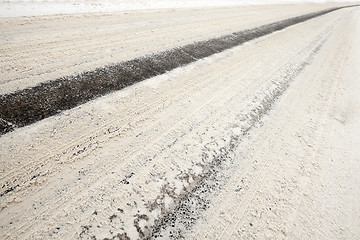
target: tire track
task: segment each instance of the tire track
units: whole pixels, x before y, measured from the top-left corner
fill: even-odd
[[[283,104],[272,117],[265,122],[263,127],[257,131],[254,136],[245,143],[245,147],[238,151],[243,156],[237,157],[237,162],[243,166],[236,167],[236,173],[231,173],[231,180],[226,182],[226,186],[220,195],[216,197],[216,202],[206,214],[202,223],[196,226],[196,230],[186,235],[198,239],[206,239],[210,236],[216,236],[216,239],[238,239],[259,238],[264,235],[269,238],[282,238],[277,235],[265,235],[272,230],[274,234],[280,233],[280,228],[277,233],[272,227],[281,225],[273,219],[279,220],[280,216],[275,212],[277,208],[276,203],[269,201],[275,189],[267,190],[268,179],[264,184],[259,184],[266,177],[274,177],[273,164],[269,164],[269,159],[277,165],[280,161],[273,160],[285,160],[287,155],[291,155],[292,150],[300,147],[296,145],[291,147],[287,146],[299,142],[294,137],[294,133],[306,128],[306,136],[312,140],[310,143],[303,142],[304,148],[309,151],[309,144],[314,145],[318,142],[310,137],[321,130],[323,117],[327,117],[322,112],[327,111],[329,98],[333,95],[333,91],[338,88],[333,85],[341,78],[338,71],[344,69],[344,58],[348,52],[338,51],[336,55],[327,56],[326,61],[319,60],[320,55],[316,57],[316,66],[309,66],[298,80],[297,79],[281,101],[286,103],[287,107]],[[332,27],[337,30],[330,36],[332,40],[337,37],[339,29],[347,24],[348,18]],[[329,38],[321,51],[322,58],[334,45]],[[271,136],[270,131],[281,140],[265,140]],[[257,203],[258,197],[267,200],[261,206]],[[310,124],[308,115],[305,119],[304,113],[315,112],[317,114],[311,115]],[[292,151],[301,158],[307,159],[301,152]],[[293,192],[281,197],[295,197]],[[322,72],[317,74],[307,69],[315,69]],[[287,216],[282,216],[282,220],[290,221]],[[271,225],[272,229],[265,229],[264,225],[267,226]],[[320,110],[322,118],[316,118]],[[264,191],[271,194],[264,197]],[[259,235],[245,235],[249,233],[256,233]],[[311,97],[303,94],[311,92]],[[265,218],[266,213],[273,218]],[[237,185],[240,186],[240,190],[235,190]],[[284,170],[286,166],[282,165],[280,169]],[[341,61],[341,67],[336,64]],[[279,151],[283,155],[276,155]],[[337,65],[336,68],[328,67]],[[299,106],[294,108],[288,106]],[[292,238],[289,234],[285,236]],[[246,183],[243,183],[244,178]]]
[[[251,110],[246,123],[249,127],[243,131],[241,135],[231,137],[230,144],[219,151],[222,152],[212,160],[209,165],[204,168],[204,172],[195,179],[194,187],[185,192],[178,201],[178,203],[173,210],[163,215],[160,219],[156,220],[151,237],[142,236],[148,239],[169,236],[173,239],[178,239],[186,237],[182,231],[191,229],[192,225],[196,223],[197,217],[191,215],[196,210],[204,211],[208,208],[210,203],[209,199],[209,195],[213,195],[216,192],[221,190],[222,186],[220,186],[226,182],[226,177],[221,175],[222,173],[231,160],[233,155],[232,154],[242,141],[242,140],[255,126],[259,124],[263,117],[269,113],[278,98],[285,92],[289,85],[296,77],[311,61],[323,44],[323,42],[316,46],[307,59],[299,65],[296,65],[289,69],[286,76],[283,77],[284,81],[280,81],[275,89],[261,101],[261,104],[255,108]]]

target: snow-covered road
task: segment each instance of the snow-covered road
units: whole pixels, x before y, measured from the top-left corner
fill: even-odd
[[[292,26],[154,77],[5,134],[0,137],[0,187],[0,239],[6,239],[205,239],[356,239],[360,237],[360,156],[358,145],[360,141],[360,68],[360,6],[338,10]],[[296,5],[170,10],[124,13],[12,18],[0,18],[1,30],[1,95],[64,76],[167,49],[255,27],[299,15],[333,7],[340,4]]]

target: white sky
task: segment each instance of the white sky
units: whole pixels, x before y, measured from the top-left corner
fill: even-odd
[[[159,9],[170,8],[206,7],[207,6],[223,6],[269,4],[296,2],[327,2],[327,0],[69,0],[65,1],[53,0],[0,0],[0,17],[34,16],[39,15],[63,14],[96,12],[108,12],[132,10]],[[356,2],[359,0],[349,0],[345,1],[339,0],[332,0],[338,2]]]

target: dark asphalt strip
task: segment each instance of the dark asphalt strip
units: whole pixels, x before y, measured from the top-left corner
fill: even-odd
[[[54,115],[64,110],[70,109],[94,99],[105,95],[111,92],[119,90],[138,82],[188,64],[200,59],[242,44],[246,42],[285,28],[331,12],[340,9],[360,5],[352,5],[343,7],[333,8],[296,17],[261,26],[253,29],[238,32],[205,41],[197,42],[162,52],[149,55],[132,60],[100,68],[73,76],[64,77],[51,81],[43,83],[37,86],[21,90],[0,96],[0,135],[7,133],[17,127],[22,127]]]

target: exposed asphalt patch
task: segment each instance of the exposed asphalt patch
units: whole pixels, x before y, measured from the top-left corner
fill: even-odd
[[[64,77],[51,81],[43,83],[37,86],[2,95],[0,97],[0,135],[7,133],[17,127],[22,127],[54,115],[64,110],[70,109],[94,99],[115,91],[119,90],[148,78],[159,75],[176,68],[186,65],[195,61],[242,44],[246,42],[269,34],[288,27],[308,20],[343,8],[359,6],[358,4],[349,6],[333,8],[303,15],[261,26],[253,29],[237,32],[209,40],[197,42],[165,51],[149,55],[128,61],[100,68],[73,76]]]

